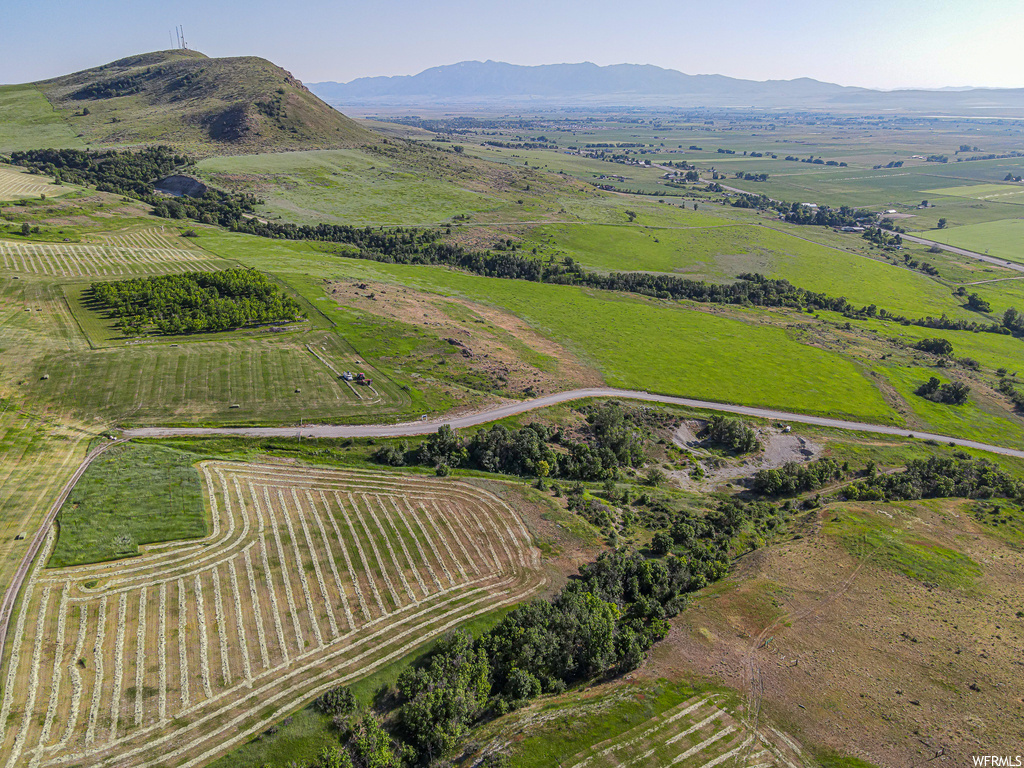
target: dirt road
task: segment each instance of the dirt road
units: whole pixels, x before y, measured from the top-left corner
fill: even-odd
[[[123,438],[206,436],[213,435],[251,437],[301,436],[307,438],[403,437],[430,434],[446,424],[454,428],[470,427],[557,404],[592,397],[629,399],[683,406],[769,419],[773,419],[862,432],[932,440],[1024,459],[1024,451],[975,441],[891,426],[858,422],[752,407],[655,394],[639,391],[610,388],[592,388],[566,391],[530,400],[512,403],[474,413],[454,417],[386,425],[304,425],[300,427],[153,427],[130,429],[123,432]]]

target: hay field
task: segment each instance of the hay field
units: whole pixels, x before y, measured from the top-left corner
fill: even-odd
[[[107,238],[110,243],[96,244],[22,242],[0,240],[0,270],[47,277],[124,277],[218,270],[227,266],[225,262],[200,250],[162,245],[166,239],[151,235],[137,234]]]
[[[781,732],[769,726],[758,727],[742,722],[720,707],[715,696],[696,696],[654,717],[638,726],[592,746],[560,764],[560,768],[624,768],[628,766],[672,766],[709,768],[723,764],[745,768],[793,768],[804,764],[800,748]]]
[[[55,531],[31,574],[9,637],[13,648],[0,702],[0,754],[7,755],[6,766],[197,766],[254,736],[273,718],[326,689],[367,674],[465,620],[524,599],[543,585],[539,556],[520,517],[501,499],[463,482],[369,472],[210,462],[200,465],[211,510],[211,533],[206,539],[151,546],[138,558],[97,565],[47,569],[43,565],[54,545]]]
[[[9,166],[0,165],[0,200],[16,200],[22,198],[37,198],[41,195],[52,197],[64,194],[71,191],[69,187],[54,185],[52,177],[31,174]]]
[[[338,337],[329,331],[264,337],[239,336],[233,339],[179,344],[140,344],[84,351],[51,352],[36,359],[33,374],[25,379],[20,391],[40,407],[50,412],[80,414],[82,418],[105,422],[191,422],[204,419],[266,423],[331,418],[409,403],[409,394],[365,364],[354,366],[355,356]],[[349,369],[364,372],[374,380],[372,386],[356,386],[339,378],[339,373]]]

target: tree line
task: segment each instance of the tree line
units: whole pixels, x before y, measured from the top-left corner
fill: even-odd
[[[587,418],[587,431],[582,440],[574,440],[561,430],[534,422],[516,430],[499,423],[478,431],[467,440],[448,425],[444,425],[416,447],[385,445],[373,454],[374,461],[391,466],[420,465],[435,467],[439,474],[446,474],[453,468],[468,468],[497,473],[540,478],[552,477],[583,481],[599,481],[615,477],[621,467],[641,467],[646,460],[644,427],[636,416],[614,402],[583,410]]]

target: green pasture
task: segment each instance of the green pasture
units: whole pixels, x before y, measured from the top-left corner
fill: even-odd
[[[200,538],[207,533],[207,521],[199,472],[192,466],[195,456],[150,445],[127,444],[113,447],[95,460],[75,486],[58,514],[59,536],[48,563],[52,568],[107,561],[137,555],[139,545],[175,540]]]
[[[896,323],[876,321],[861,321],[857,325],[867,328],[884,337],[899,341],[911,347],[925,338],[945,338],[953,344],[953,355],[958,358],[969,357],[978,361],[986,372],[991,372],[1001,368],[1006,368],[1012,371],[1020,370],[1024,373],[1024,340],[1007,335],[989,333],[935,329],[916,326],[904,326]]]
[[[962,553],[941,546],[932,540],[907,530],[900,525],[900,517],[913,515],[913,506],[909,504],[887,505],[898,515],[895,524],[891,518],[869,513],[857,512],[840,507],[840,515],[825,525],[825,532],[836,537],[854,556],[861,556],[870,553],[872,561],[883,568],[900,573],[919,582],[935,584],[948,589],[969,589],[982,572],[978,564]]]
[[[928,237],[939,242],[1020,263],[1024,263],[1024,218],[1014,218],[956,227],[944,230],[939,230],[929,233]]]
[[[41,91],[30,85],[0,85],[0,152],[9,152],[43,147],[66,148],[82,148],[84,143],[51,105]]]
[[[888,423],[894,419],[880,395],[848,358],[794,341],[783,328],[760,324],[754,312],[746,322],[666,302],[654,302],[619,294],[569,287],[481,277],[440,268],[394,265],[323,256],[300,263],[297,256],[308,249],[297,248],[285,264],[269,262],[251,240],[224,235],[201,238],[204,245],[219,254],[273,271],[277,267],[329,277],[354,277],[403,284],[446,295],[455,295],[498,306],[522,317],[541,333],[564,344],[603,372],[609,384],[709,399],[817,413],[828,413]],[[339,333],[346,335],[346,325],[339,325]],[[387,348],[377,348],[373,354],[384,354]]]
[[[260,210],[263,215],[279,216],[298,223],[395,224],[428,224],[442,222],[456,215],[491,210],[503,205],[505,200],[483,191],[473,191],[443,178],[432,178],[418,169],[358,150],[324,150],[208,158],[199,164],[200,171],[216,183],[232,186],[231,176],[243,175],[247,185],[255,184],[266,203]]]
[[[1024,186],[1009,184],[975,184],[967,186],[960,186],[928,190],[929,194],[968,198],[979,200],[1020,204],[1024,204]]]
[[[551,225],[534,228],[527,243],[543,247],[545,254],[568,255],[584,265],[601,270],[671,272],[695,279],[732,280],[744,272],[758,272],[774,278],[783,278],[806,289],[843,297],[860,306],[874,304],[895,313],[913,317],[946,315],[967,318],[971,316],[952,295],[951,289],[922,273],[813,242],[767,226],[743,225],[683,229],[593,225]],[[861,240],[850,240],[853,246],[861,245]]]
[[[937,433],[965,437],[983,442],[1021,447],[1024,443],[1024,424],[1004,410],[998,410],[991,405],[985,406],[974,393],[964,405],[951,405],[933,402],[916,394],[915,390],[933,376],[944,383],[951,381],[950,377],[935,369],[918,366],[906,366],[884,365],[878,369],[906,402],[918,421]]]

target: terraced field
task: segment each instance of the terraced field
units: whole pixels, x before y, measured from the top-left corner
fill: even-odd
[[[159,245],[164,239],[154,240],[155,236],[132,235],[108,238],[109,244],[36,243],[26,242],[0,241],[0,270],[49,277],[123,277],[217,270],[228,266],[225,262],[201,250]],[[142,244],[136,245],[136,238]]]
[[[561,764],[561,768],[623,768],[630,766],[667,768],[673,766],[708,768],[723,764],[748,768],[795,768],[804,764],[798,746],[774,728],[755,730],[742,723],[717,705],[712,695],[692,698],[636,727],[608,740],[596,744]]]
[[[30,174],[7,166],[0,166],[0,200],[15,200],[21,198],[37,198],[44,194],[48,197],[64,194],[71,190],[67,187],[54,185],[53,180],[49,177]]]
[[[539,556],[520,517],[499,498],[462,482],[374,473],[211,462],[201,465],[213,519],[207,539],[152,546],[138,558],[89,566],[47,570],[39,559],[23,592],[10,640],[12,652],[0,706],[0,754],[7,755],[5,766],[198,766],[266,728],[268,719],[332,687],[366,674],[466,620],[529,596],[543,584]],[[47,557],[57,534],[52,532],[47,547]]]

